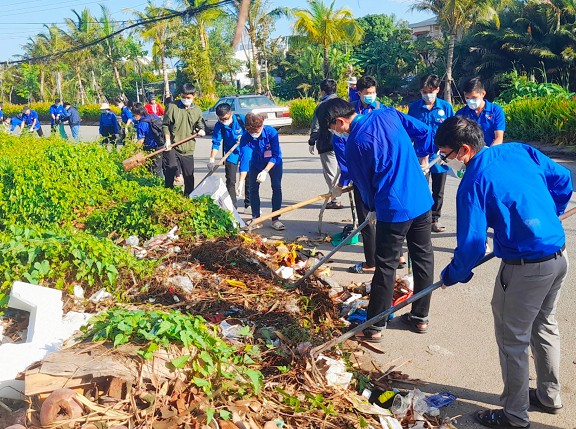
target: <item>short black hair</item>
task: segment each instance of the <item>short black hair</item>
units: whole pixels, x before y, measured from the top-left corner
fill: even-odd
[[[196,93],[196,88],[193,84],[189,83],[186,83],[182,85],[181,90],[181,95],[195,95]]]
[[[70,106],[72,105],[68,102],[64,102],[63,105],[65,107]]]
[[[336,123],[336,119],[339,117],[343,117],[348,118],[355,113],[354,105],[341,98],[332,98],[320,104],[316,112],[317,117],[321,129],[326,130],[333,124]]]
[[[447,147],[456,152],[465,144],[469,145],[477,152],[481,150],[485,145],[484,136],[481,126],[475,121],[461,116],[453,116],[444,121],[437,130],[435,137],[435,144],[439,147]]]
[[[55,100],[55,104],[57,104],[61,102],[61,99],[60,98],[56,98]]]
[[[125,104],[125,100],[124,99],[120,97],[116,97],[115,99],[114,97],[114,104],[118,104],[120,103]]]
[[[360,92],[372,87],[377,87],[377,82],[375,78],[371,76],[367,75],[365,75],[358,79],[356,86],[357,90]]]
[[[420,81],[420,89],[429,88],[437,89],[439,88],[441,84],[441,80],[438,75],[432,74],[431,75],[427,75],[422,77]]]
[[[466,82],[463,87],[463,91],[465,95],[466,94],[472,92],[480,92],[485,90],[484,86],[481,81],[479,77],[474,77]]]
[[[216,114],[219,118],[220,117],[227,115],[231,110],[231,105],[227,103],[220,103],[216,108]]]
[[[320,89],[326,93],[327,94],[332,94],[336,92],[337,84],[335,80],[333,79],[325,79],[320,82]]]
[[[147,114],[147,112],[143,104],[141,103],[134,103],[130,110],[134,114],[142,116],[146,116]]]

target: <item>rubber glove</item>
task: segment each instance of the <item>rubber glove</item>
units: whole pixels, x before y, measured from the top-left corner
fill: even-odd
[[[200,129],[197,133],[197,134],[199,137],[203,137],[206,136],[206,133],[204,129]]]
[[[215,158],[210,158],[208,164],[207,163],[207,168],[211,171],[215,166]]]
[[[309,145],[309,151],[311,155],[314,155],[315,153],[315,146],[313,145]]]
[[[240,180],[238,183],[236,191],[236,195],[237,199],[239,199],[243,198],[244,194],[245,186],[245,180]]]
[[[370,225],[376,225],[377,220],[376,213],[375,211],[370,211],[367,216],[366,219],[368,219]]]
[[[335,185],[331,190],[332,199],[333,198],[337,198],[341,197],[343,188],[341,186]]]
[[[164,146],[166,151],[172,150],[171,149],[171,142],[170,138],[166,138],[165,142],[165,146]]]
[[[259,183],[263,183],[265,182],[268,175],[268,173],[266,170],[262,170],[257,176],[256,181]]]

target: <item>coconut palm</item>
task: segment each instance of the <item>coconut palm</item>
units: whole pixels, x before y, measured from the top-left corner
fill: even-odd
[[[116,22],[112,19],[110,11],[105,5],[100,5],[102,15],[99,20],[100,24],[100,32],[102,37],[107,37],[103,42],[104,53],[112,68],[114,74],[114,78],[120,92],[121,97],[125,98],[125,96],[118,66],[122,57],[122,46],[123,40],[120,35],[112,36],[117,30]]]
[[[350,9],[347,8],[335,9],[335,0],[328,6],[321,0],[308,0],[309,9],[297,9],[293,12],[296,18],[294,29],[296,34],[305,38],[308,42],[320,45],[323,49],[323,70],[325,79],[330,76],[330,66],[329,57],[330,47],[338,42],[346,42],[354,44],[360,43],[363,37],[363,30],[355,20]]]

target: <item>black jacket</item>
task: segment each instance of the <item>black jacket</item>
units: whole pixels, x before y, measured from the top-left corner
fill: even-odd
[[[320,106],[326,101],[333,98],[337,98],[337,94],[330,94],[323,97],[314,112],[311,127],[310,137],[308,142],[311,147],[315,145],[319,154],[328,152],[333,151],[332,138],[332,134],[327,130],[321,130],[317,117],[317,113]]]

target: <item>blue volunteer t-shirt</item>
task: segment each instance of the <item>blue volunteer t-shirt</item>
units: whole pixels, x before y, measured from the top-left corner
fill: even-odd
[[[130,110],[127,106],[123,106],[123,107],[121,110],[121,119],[124,124],[127,124],[128,120],[130,120],[134,121],[132,112]]]
[[[480,115],[477,115],[475,111],[466,106],[460,109],[456,113],[457,116],[463,116],[477,122],[482,128],[484,135],[484,139],[486,146],[490,147],[494,141],[495,135],[495,131],[505,131],[506,127],[506,120],[503,108],[497,104],[485,100],[485,106]]]
[[[36,118],[36,122],[34,126],[34,130],[38,130],[41,126],[37,112],[31,109],[29,114],[22,113],[22,122],[27,126],[31,126],[34,121]]]
[[[433,140],[439,126],[448,118],[454,116],[454,111],[452,105],[443,99],[437,98],[431,110],[429,110],[423,100],[421,99],[410,104],[408,114],[426,124],[432,129],[432,139]],[[435,173],[438,174],[446,172],[450,169],[448,166],[437,163],[430,168],[431,173]],[[438,149],[434,144],[434,153],[430,155],[429,160],[430,161],[434,160],[437,156]]]
[[[155,136],[151,126],[150,121],[157,119],[161,119],[156,115],[146,115],[136,122],[136,132],[137,140],[144,140],[143,145],[145,150],[152,150],[157,149],[158,145],[155,139]]]
[[[220,150],[221,143],[224,142],[224,146],[223,150],[225,154],[235,145],[239,137],[241,137],[244,131],[243,123],[245,119],[244,119],[243,115],[232,114],[232,122],[229,126],[225,125],[219,121],[215,124],[212,136],[212,149]],[[239,145],[227,158],[227,162],[234,164],[238,164],[240,155]],[[239,115],[242,123],[238,120]]]
[[[282,155],[279,143],[279,138],[278,133],[273,127],[265,125],[261,134],[258,138],[253,138],[249,132],[245,131],[242,136],[240,142],[240,163],[239,172],[249,172],[251,169],[260,171],[265,168],[269,162],[276,164],[282,162]]]

